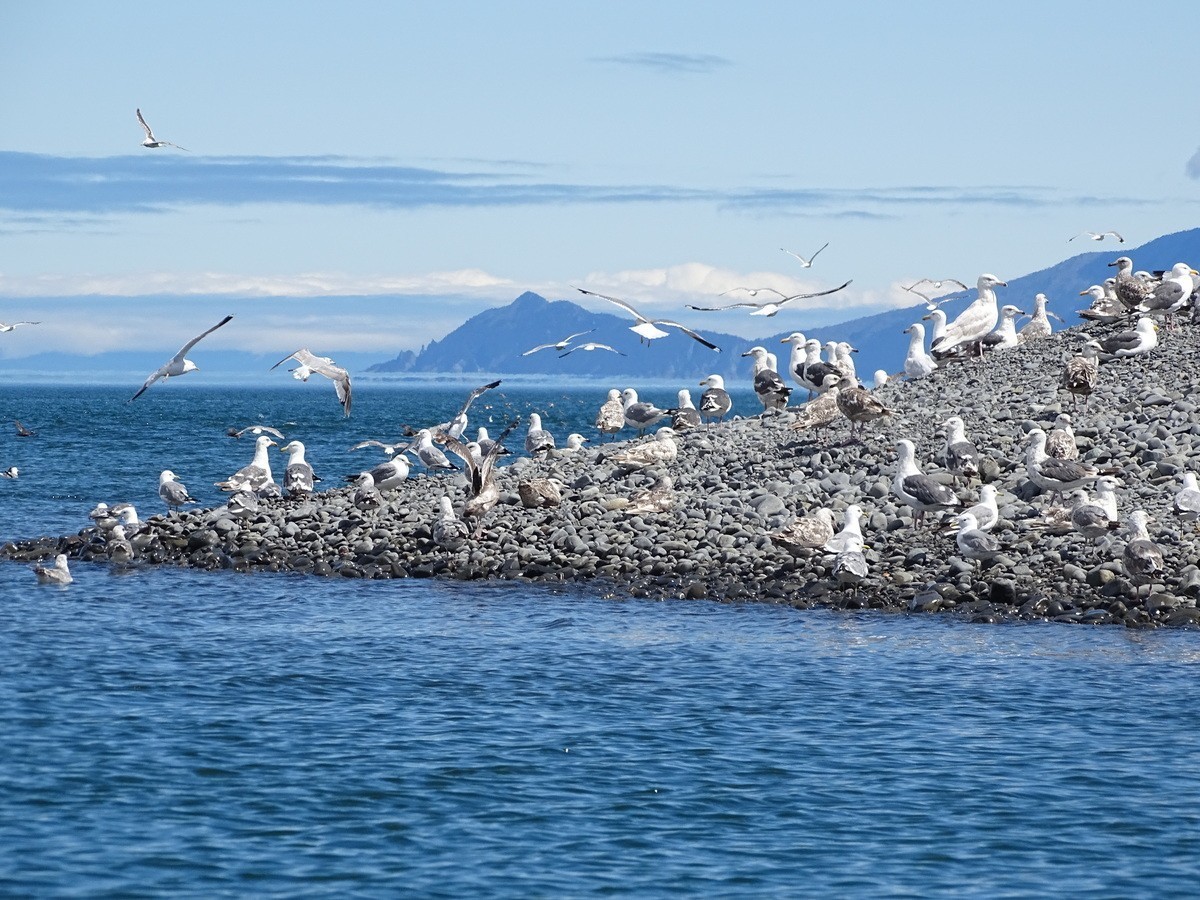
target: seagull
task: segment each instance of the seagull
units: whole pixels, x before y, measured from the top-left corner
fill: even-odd
[[[229,426],[226,432],[227,436],[238,439],[247,434],[257,436],[267,434],[282,440],[285,438],[284,434],[277,429],[269,426],[257,425],[252,425],[239,430]]]
[[[657,408],[653,403],[639,400],[636,390],[629,388],[622,391],[624,421],[626,425],[637,430],[640,436],[644,434],[646,429],[657,423],[668,414],[666,410]]]
[[[491,449],[495,442],[491,439],[486,427],[480,426],[477,431],[476,443],[479,445],[481,456],[486,455]],[[506,448],[501,446],[498,452],[499,455],[510,455],[510,451]],[[619,392],[617,392],[618,402],[618,407],[620,406],[619,399]]]
[[[61,553],[56,555],[53,566],[34,565],[33,570],[39,584],[64,585],[72,583],[73,579],[69,570],[67,556]]]
[[[1161,314],[1169,318],[1184,307],[1190,299],[1195,289],[1193,277],[1199,273],[1186,263],[1176,263],[1169,272],[1165,273],[1160,283],[1154,288],[1152,296],[1143,303],[1143,311],[1156,314]]]
[[[630,327],[644,342],[649,343],[656,339],[668,336],[669,332],[663,331],[658,325],[676,328],[703,345],[712,350],[720,353],[720,348],[681,324],[670,320],[660,319],[649,319],[638,311],[626,301],[613,297],[593,292],[580,288],[575,289],[586,295],[599,297],[612,303],[632,314],[637,321],[636,325]]]
[[[829,384],[826,378],[830,375],[836,375],[838,380],[835,384],[839,383],[845,373],[839,367],[820,358],[821,346],[819,341],[813,337],[805,341],[806,357],[805,362],[795,373],[799,382],[811,392],[820,393],[828,388]]]
[[[1049,320],[1050,316],[1062,323],[1062,318],[1053,313],[1048,312],[1046,306],[1048,301],[1045,293],[1039,293],[1035,295],[1034,311],[1029,321],[1023,326],[1018,334],[1019,342],[1024,343],[1049,336],[1052,330]]]
[[[836,402],[838,409],[851,423],[851,433],[858,433],[860,441],[864,424],[886,416],[894,415],[893,411],[886,406],[873,394],[868,390],[858,386],[850,378],[843,378],[840,384]]]
[[[687,308],[699,311],[722,311],[737,308],[747,308],[752,309],[751,315],[771,317],[776,315],[785,304],[797,300],[824,296],[838,292],[853,282],[849,280],[836,288],[819,292],[803,293],[787,296],[770,288],[755,289],[752,294],[765,290],[770,290],[780,295],[781,299],[777,300],[751,301],[740,302],[717,307],[703,307],[687,304]]]
[[[37,432],[33,431],[28,428],[19,420],[14,420],[14,423],[17,437],[31,437],[36,436]]]
[[[0,473],[0,477],[15,479],[19,477],[19,468],[16,466],[11,466]]]
[[[831,568],[832,573],[838,584],[844,587],[851,587],[857,595],[859,584],[869,576],[869,567],[865,556],[861,550],[852,549],[841,552],[836,555]]]
[[[913,323],[906,328],[903,333],[910,334],[909,346],[903,366],[905,376],[911,379],[926,377],[938,368],[938,362],[924,350],[925,330],[921,323]]]
[[[357,443],[349,448],[347,452],[350,452],[368,447],[378,447],[382,449],[384,453],[390,456],[407,451],[414,446],[415,441],[404,443],[389,444],[375,439],[369,439]]]
[[[246,490],[258,492],[274,483],[267,448],[278,445],[269,435],[261,435],[256,440],[254,455],[251,462],[240,469],[226,480],[214,483],[220,489],[227,492]]]
[[[788,388],[771,363],[771,355],[763,346],[756,346],[741,355],[745,357],[753,357],[753,388],[764,409],[764,413],[770,410],[781,410],[786,408],[792,388]]]
[[[483,457],[481,462],[476,463],[466,446],[454,438],[447,438],[447,446],[463,458],[468,470],[468,499],[464,505],[462,514],[465,519],[473,519],[477,522],[473,537],[478,538],[482,532],[483,519],[499,500],[499,490],[494,477],[494,468],[498,454],[498,449],[503,441],[519,423],[519,418],[513,420],[501,433],[492,449]]]
[[[674,461],[679,453],[674,439],[675,433],[672,428],[664,426],[656,431],[654,439],[631,447],[611,457],[611,461],[619,467],[626,469],[639,469]]]
[[[594,328],[585,331],[572,334],[561,340],[554,342],[539,345],[521,353],[521,356],[528,356],[543,350],[548,349],[563,350],[567,348],[572,340],[583,335],[591,333],[596,330]]]
[[[405,449],[414,454],[426,469],[430,471],[441,469],[457,469],[458,467],[452,464],[443,452],[433,445],[431,430],[424,428],[417,432],[415,442]],[[452,440],[457,443],[457,439],[447,436],[446,442],[448,446]]]
[[[1081,534],[1090,539],[1101,539],[1118,526],[1118,519],[1115,495],[1113,491],[1114,480],[1106,477],[1097,481],[1097,495],[1095,500],[1089,499],[1084,489],[1077,489],[1071,493],[1077,500],[1071,511],[1070,516],[1071,525]]]
[[[994,287],[1008,285],[995,276],[984,273],[977,280],[977,298],[952,322],[948,324],[942,336],[934,341],[931,350],[937,353],[945,353],[961,345],[979,341],[995,327],[999,314]]]
[[[314,355],[306,348],[301,348],[285,357],[271,367],[273,369],[290,360],[295,360],[299,365],[290,371],[295,379],[306,382],[311,375],[315,373],[329,378],[333,383],[338,401],[341,403],[345,417],[349,417],[351,413],[352,396],[350,375],[347,370],[336,365],[332,359]]]
[[[18,321],[20,322],[6,323],[0,322],[0,333],[5,333],[10,332],[20,326],[27,325],[37,325],[41,322],[29,321]]]
[[[518,482],[517,488],[518,494],[524,508],[533,509],[556,507],[561,506],[563,482],[556,478],[532,478]]]
[[[699,413],[706,422],[713,418],[722,421],[725,414],[729,412],[732,406],[732,399],[725,389],[723,377],[714,373],[698,384],[707,388],[702,395],[699,407]]]
[[[967,508],[965,511],[973,515],[980,530],[991,531],[999,519],[996,497],[997,491],[994,485],[983,484],[979,488],[980,498],[979,503]]]
[[[1186,521],[1195,521],[1200,518],[1200,487],[1197,482],[1197,475],[1192,472],[1185,472],[1182,476],[1182,486],[1175,494],[1173,500],[1173,508],[1178,515]]]
[[[812,254],[812,256],[806,259],[798,254],[785,248],[779,248],[784,252],[798,260],[802,268],[811,268],[814,261],[818,254],[828,247],[829,243],[827,241],[822,247]]]
[[[856,504],[849,504],[843,512],[843,524],[841,530],[835,533],[823,546],[824,552],[835,554],[853,550],[861,551],[865,545],[861,531],[861,520],[862,516],[861,507]]]
[[[966,482],[979,475],[979,452],[975,445],[965,437],[965,427],[962,418],[958,416],[952,416],[943,423],[946,430],[946,442],[944,450],[945,467],[955,475],[963,477]]]
[[[834,537],[835,531],[832,512],[827,508],[819,507],[812,513],[796,520],[792,525],[768,535],[770,540],[788,550],[794,555],[810,555],[812,551],[823,548]]]
[[[530,413],[529,421],[525,443],[525,450],[531,456],[554,449],[556,444],[553,435],[542,427],[541,416],[537,413]]]
[[[436,545],[444,549],[452,551],[459,549],[470,538],[469,527],[455,515],[450,497],[443,495],[439,500],[440,515],[433,523],[430,530],[432,539]]]
[[[600,431],[601,435],[615,435],[626,425],[625,414],[625,409],[620,390],[610,389],[607,394],[607,398],[597,413],[594,426]]]
[[[995,351],[1011,349],[1019,345],[1020,341],[1015,328],[1015,320],[1017,315],[1025,315],[1023,311],[1014,305],[1008,304],[1000,308],[1000,321],[994,330],[983,336],[980,342],[982,350]]]
[[[699,412],[694,406],[689,389],[680,389],[677,395],[677,406],[667,411],[671,419],[671,428],[677,433],[688,431],[700,426],[702,422]]]
[[[915,292],[915,288],[921,285],[928,284],[931,290],[940,290],[947,285],[953,285],[962,290],[969,290],[968,286],[959,280],[951,278],[936,280],[923,278],[904,288],[905,290]]]
[[[230,495],[226,503],[229,514],[236,518],[247,519],[254,517],[258,512],[261,505],[257,494],[248,490],[241,490]]]
[[[1134,274],[1132,260],[1125,255],[1107,264],[1118,269],[1114,286],[1115,296],[1127,310],[1133,310],[1141,307],[1153,294],[1153,288]]]
[[[282,488],[290,496],[294,497],[313,492],[314,482],[321,480],[315,476],[311,466],[305,459],[305,448],[303,443],[297,440],[293,440],[278,449],[282,452],[290,453],[285,470]]]
[[[356,509],[363,511],[372,511],[380,508],[385,504],[370,472],[361,472],[356,478],[357,487],[352,497],[352,503]]]
[[[1050,491],[1059,496],[1064,492],[1086,486],[1108,473],[1102,472],[1093,466],[1073,460],[1066,460],[1050,457],[1046,452],[1046,433],[1039,428],[1032,428],[1029,433],[1029,446],[1027,450],[1025,464],[1030,481],[1043,490]]]
[[[582,344],[572,347],[559,355],[559,358],[563,358],[578,350],[589,351],[603,350],[615,353],[623,356],[627,355],[607,344],[595,342],[587,342]]]
[[[915,464],[915,446],[911,440],[903,439],[897,443],[899,461],[898,468],[893,480],[893,491],[899,499],[913,510],[914,525],[923,518],[926,511],[946,509],[961,506],[961,501],[952,490],[929,476],[922,474]]]
[[[146,122],[138,108],[136,112],[137,119],[146,134],[146,138],[142,142],[142,146],[149,149],[157,149],[165,147],[172,147],[189,152],[186,148],[168,141],[162,141],[156,138],[150,127]]]
[[[804,431],[810,429],[821,429],[844,417],[838,402],[840,391],[839,385],[842,380],[839,376],[831,374],[826,377],[826,383],[816,399],[811,400],[802,405],[791,427],[794,431]]]
[[[1130,513],[1127,522],[1130,538],[1125,547],[1123,559],[1127,571],[1133,580],[1143,582],[1153,581],[1156,576],[1161,576],[1164,571],[1164,557],[1161,549],[1150,539],[1147,528],[1148,516],[1144,510],[1138,509]]]
[[[381,491],[391,490],[398,486],[408,478],[410,471],[410,465],[406,457],[401,453],[369,470],[374,486]],[[353,481],[357,479],[357,475],[346,476],[347,481]]]
[[[1089,340],[1082,349],[1081,355],[1070,358],[1065,365],[1061,383],[1064,389],[1071,393],[1077,405],[1079,396],[1083,396],[1085,408],[1098,380],[1098,344]]]
[[[198,502],[189,493],[184,485],[179,481],[177,476],[171,470],[163,470],[160,475],[159,488],[158,492],[160,497],[168,506],[168,510],[177,509],[185,504]]]
[[[813,393],[812,387],[808,385],[802,377],[806,359],[807,338],[802,332],[794,332],[786,337],[781,339],[780,343],[789,344],[791,347],[788,366],[788,371],[794,382],[801,387],[808,389],[810,401]]]
[[[233,315],[227,315],[219,322],[185,344],[168,362],[152,373],[139,390],[127,402],[135,400],[153,384],[160,379],[167,379],[171,377],[181,376],[198,368],[191,360],[185,358],[186,354],[202,339],[227,323],[232,319]]]
[[[112,529],[105,545],[109,558],[114,562],[120,565],[128,564],[133,558],[134,553],[132,545],[128,539],[123,525],[118,523]]]
[[[1079,450],[1077,446],[1070,416],[1064,413],[1059,413],[1056,417],[1053,428],[1047,437],[1046,449],[1049,456],[1060,459],[1079,459]]]
[[[1151,319],[1144,316],[1137,321],[1134,330],[1120,332],[1094,342],[1099,350],[1100,360],[1107,362],[1116,359],[1142,355],[1151,351],[1158,345],[1158,325]]]
[[[955,517],[958,527],[955,539],[959,552],[964,558],[974,560],[980,568],[984,562],[989,562],[1001,552],[999,541],[993,536],[980,528],[974,515],[969,512],[964,512]]]
[[[501,385],[501,380],[497,380],[478,387],[472,390],[456,415],[450,420],[430,429],[436,442],[442,443],[446,435],[461,439],[466,430],[468,422],[467,412],[476,399],[484,393]]]
[[[1106,323],[1116,321],[1126,315],[1129,311],[1115,296],[1102,285],[1092,285],[1087,289],[1080,292],[1078,296],[1092,296],[1092,302],[1089,307],[1078,311],[1078,315],[1086,320]]]
[[[1125,239],[1118,232],[1109,230],[1111,231],[1098,232],[1084,231],[1079,233],[1068,239],[1068,243],[1080,237],[1086,236],[1095,241],[1101,241],[1110,236],[1116,239],[1117,243],[1124,243]]]

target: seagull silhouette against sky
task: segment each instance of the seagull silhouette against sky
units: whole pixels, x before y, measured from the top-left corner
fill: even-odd
[[[142,386],[128,402],[135,400],[158,380],[178,376],[197,370],[197,366],[190,360],[185,358],[186,354],[202,339],[224,325],[232,319],[233,315],[227,315],[219,323],[203,332],[185,344],[168,362],[152,373]]]
[[[559,355],[559,359],[565,357],[578,350],[589,351],[603,350],[613,352],[619,355],[625,356],[626,354],[606,344],[595,342],[587,342],[582,344],[572,347],[565,352]]]
[[[189,152],[186,148],[174,143],[157,139],[138,108],[136,111],[138,121],[146,133],[146,138],[142,141],[142,146],[149,149],[156,149],[164,147],[172,147]]]
[[[823,251],[829,244],[827,241],[822,247],[812,254],[812,256],[806,259],[798,254],[785,248],[779,248],[784,252],[798,260],[802,268],[811,268],[815,259],[819,253]]]
[[[654,340],[668,336],[669,332],[664,331],[657,326],[666,326],[675,328],[712,350],[720,353],[720,348],[680,323],[664,319],[650,319],[642,314],[626,301],[580,288],[575,288],[581,293],[607,300],[625,310],[634,316],[638,323],[629,329],[637,334],[644,342],[649,343]]]
[[[746,301],[718,307],[703,307],[687,304],[688,308],[699,311],[720,311],[737,308],[749,308],[753,310],[749,315],[765,316],[770,317],[776,315],[785,304],[800,299],[805,299],[829,295],[841,290],[848,286],[852,282],[849,280],[843,284],[833,289],[819,292],[803,293],[787,296],[772,288],[763,288],[753,289],[735,288],[730,290],[749,290],[752,296],[762,291],[769,291],[777,294],[782,298],[778,300],[756,301]]]
[[[37,325],[41,322],[25,321],[20,321],[9,324],[0,322],[0,333],[5,333],[13,331],[17,327],[25,325]]]

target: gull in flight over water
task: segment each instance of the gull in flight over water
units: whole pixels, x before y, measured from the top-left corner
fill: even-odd
[[[603,350],[613,352],[619,355],[625,356],[626,354],[606,344],[595,342],[588,342],[572,347],[558,356],[562,358],[578,350],[589,351]]]
[[[794,300],[811,298],[829,295],[846,288],[852,282],[850,280],[835,288],[821,292],[803,293],[787,296],[771,288],[764,288],[754,289],[749,292],[753,296],[762,291],[770,291],[779,295],[781,299],[777,300],[755,301],[746,301],[718,307],[703,307],[687,304],[688,308],[699,311],[719,311],[737,308],[749,308],[753,310],[749,315],[766,316],[775,316],[785,304]],[[734,288],[738,290],[743,288]]]
[[[168,141],[162,141],[156,138],[150,127],[146,122],[138,108],[136,111],[138,121],[146,133],[146,138],[142,141],[142,146],[149,149],[155,149],[165,147],[172,147],[189,152],[186,148]]]
[[[630,330],[638,334],[641,339],[648,343],[654,340],[668,336],[669,332],[664,331],[657,326],[666,326],[675,328],[712,350],[720,353],[720,348],[681,324],[670,320],[662,319],[649,319],[638,311],[626,301],[580,288],[576,288],[581,293],[607,300],[625,310],[634,316],[637,321],[636,325],[630,326]]]
[[[815,259],[819,253],[823,251],[830,244],[827,242],[807,259],[792,251],[785,248],[779,248],[784,252],[798,260],[802,268],[811,268]]]
[[[186,354],[202,339],[224,325],[232,319],[233,315],[227,315],[218,323],[205,331],[185,344],[168,362],[152,373],[142,386],[128,402],[135,400],[158,380],[178,376],[197,370],[197,366],[190,360],[185,358]]]
[[[1114,237],[1118,243],[1124,243],[1125,239],[1118,233],[1114,231],[1096,232],[1084,231],[1068,239],[1068,242],[1072,241],[1081,236],[1086,236],[1095,241],[1101,241],[1110,236]]]
[[[963,290],[968,290],[967,286],[956,279],[949,279],[935,280],[923,278],[908,286],[902,286],[904,290],[922,298],[925,302],[927,310],[932,311],[951,298],[947,297],[939,299],[932,298],[929,294],[916,290],[917,287],[928,284],[930,292],[940,290],[946,285],[954,285]]]
[[[351,380],[347,370],[336,365],[331,358],[317,356],[304,347],[285,357],[271,367],[273,369],[290,360],[295,360],[299,365],[290,371],[295,379],[306,382],[311,375],[315,373],[329,378],[333,383],[338,401],[341,403],[345,417],[350,417],[352,401]]]
[[[572,334],[560,341],[542,344],[523,352],[521,356],[528,356],[542,350],[551,348],[561,351],[567,348],[571,341],[578,337],[592,332],[596,329],[590,329],[586,331]]]
[[[37,325],[41,322],[24,321],[20,321],[9,324],[0,322],[0,333],[5,333],[13,331],[16,328],[23,325]]]

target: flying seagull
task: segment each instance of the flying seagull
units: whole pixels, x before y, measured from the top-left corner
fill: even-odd
[[[285,436],[281,431],[270,426],[260,425],[253,425],[240,429],[229,427],[226,432],[227,436],[238,439],[247,434],[251,434],[257,436],[264,434],[268,434],[283,440]]]
[[[630,326],[630,330],[638,334],[641,339],[648,343],[656,339],[665,337],[670,334],[656,326],[662,325],[676,328],[703,345],[716,352],[720,352],[720,348],[681,324],[670,320],[660,319],[651,320],[639,312],[626,301],[580,288],[575,288],[585,295],[594,296],[604,299],[618,306],[633,315],[637,321],[636,325]]]
[[[168,362],[152,373],[142,386],[128,402],[135,400],[153,384],[160,379],[179,376],[195,370],[199,368],[190,360],[184,357],[199,341],[231,320],[233,316],[227,314],[219,323],[205,331],[185,344]]]
[[[0,333],[5,333],[13,331],[16,328],[23,325],[37,325],[41,322],[25,321],[11,323],[11,324],[0,322]]]
[[[565,352],[559,355],[559,359],[569,355],[577,350],[590,351],[602,350],[616,353],[625,357],[626,354],[606,344],[594,342],[587,342],[573,347],[572,347]]]
[[[146,138],[142,141],[142,146],[149,149],[156,149],[164,147],[172,147],[189,152],[186,148],[168,141],[162,141],[156,138],[150,127],[146,122],[138,108],[136,111],[137,119],[140,124],[146,133]]]
[[[805,299],[829,295],[846,288],[852,281],[849,280],[836,288],[820,292],[803,293],[787,296],[780,294],[782,299],[762,301],[746,301],[718,307],[701,307],[687,304],[688,308],[699,311],[721,311],[736,308],[749,308],[754,311],[749,314],[768,317],[776,315],[785,304],[798,299]],[[769,290],[779,293],[773,289],[765,288],[751,291],[752,295],[764,290]]]
[[[810,268],[818,254],[824,250],[829,245],[827,241],[822,247],[812,254],[812,256],[806,259],[798,254],[785,248],[779,248],[784,252],[798,260],[803,268]]]
[[[347,370],[336,365],[332,359],[315,355],[306,348],[302,348],[285,357],[271,367],[273,369],[290,360],[295,360],[299,365],[291,371],[294,378],[306,382],[313,373],[325,376],[333,382],[338,400],[342,406],[345,418],[350,416],[352,403],[351,380]]]
[[[586,331],[572,334],[560,341],[542,344],[523,352],[521,356],[528,356],[545,349],[553,348],[560,351],[565,349],[569,345],[571,341],[578,337],[592,332],[596,329],[590,329]]]
[[[1089,231],[1084,231],[1068,239],[1068,242],[1072,241],[1081,236],[1086,236],[1095,241],[1101,241],[1110,236],[1114,237],[1118,243],[1124,243],[1125,239],[1118,233],[1114,231],[1107,231],[1098,233]]]
[[[31,437],[36,436],[37,432],[34,431],[25,426],[20,420],[14,420],[14,424],[16,429],[16,435],[19,437]]]

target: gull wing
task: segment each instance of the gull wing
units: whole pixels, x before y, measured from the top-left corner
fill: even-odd
[[[557,342],[553,342],[551,343],[541,344],[529,350],[525,351],[520,355],[527,356],[545,349],[553,348],[557,346]]]
[[[465,415],[469,408],[476,399],[484,393],[499,386],[502,380],[496,380],[476,388],[471,392],[456,416],[454,418]]]
[[[590,291],[580,288],[575,289],[586,295],[593,296],[606,300],[622,308],[634,316],[639,322],[644,323],[651,321],[626,301],[618,298]]]
[[[752,296],[756,296],[758,293],[766,291],[775,294],[781,298],[787,296],[782,292],[773,288],[768,287],[756,288],[754,289],[742,286],[739,286],[723,292],[718,296],[722,296],[737,291],[746,291]]]
[[[224,325],[230,321],[233,317],[232,315],[227,315],[219,322],[186,343],[173,357],[171,361],[182,361],[188,352],[199,342],[205,337]]]
[[[139,397],[153,384],[166,374],[166,367],[164,366],[152,373],[137,392],[126,402],[131,402]]]
[[[780,303],[784,301],[769,300],[771,301],[757,301],[759,302],[748,301],[731,304],[718,307],[701,307],[690,304],[686,304],[686,308],[701,311],[722,311],[737,308],[761,308],[772,303]]]
[[[585,344],[582,344],[571,348],[559,355],[560,359],[578,350],[584,349],[589,350],[604,350],[613,352],[623,356],[627,355],[609,345],[593,342]]]
[[[136,113],[137,119],[139,123],[144,130],[148,139],[152,141],[157,141],[149,125],[147,124],[142,115],[139,108],[137,108]]]
[[[721,352],[720,348],[685,326],[679,323],[669,320],[654,320],[651,324],[658,325],[663,325],[676,328],[703,345],[717,352]]]
[[[283,439],[285,435],[280,431],[270,426],[256,425],[252,425],[235,431],[231,431],[229,436],[239,438],[248,433],[260,434],[265,433]]]

